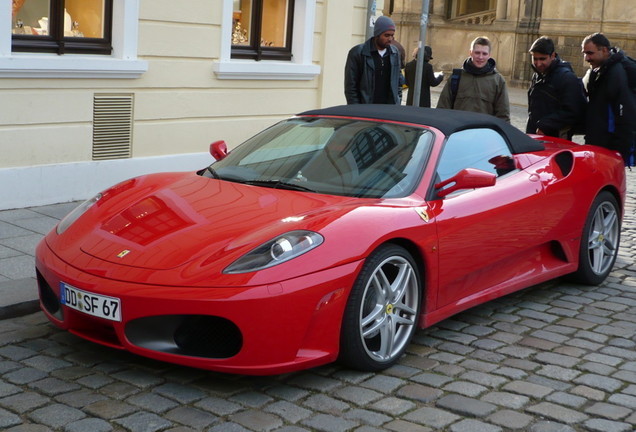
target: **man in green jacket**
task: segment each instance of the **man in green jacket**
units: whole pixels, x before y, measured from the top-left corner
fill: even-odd
[[[471,44],[470,57],[465,60],[461,70],[454,70],[453,74],[458,78],[451,77],[446,83],[439,97],[437,108],[453,109],[477,112],[493,115],[510,123],[510,116],[509,99],[505,80],[496,69],[496,62],[491,56],[492,42],[486,37],[482,36],[473,40]]]

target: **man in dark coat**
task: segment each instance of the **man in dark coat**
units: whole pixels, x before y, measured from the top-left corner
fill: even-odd
[[[608,39],[602,33],[596,33],[586,37],[582,43],[582,50],[585,60],[590,64],[590,68],[582,79],[588,95],[588,103],[585,126],[585,143],[600,146],[619,151],[627,163],[629,159],[636,129],[636,100],[629,86],[627,74],[622,64],[624,53],[617,48],[612,48]]]
[[[545,135],[571,139],[576,125],[582,124],[587,102],[581,82],[574,72],[570,64],[560,59],[550,38],[542,36],[533,43],[529,51],[532,57],[532,67],[535,71],[528,93],[528,119],[526,129],[526,133]]]
[[[376,21],[374,27],[374,35],[365,42],[355,46],[349,51],[345,67],[345,77],[344,92],[348,104],[369,104],[373,103],[386,104],[401,104],[401,88],[399,84],[401,73],[401,63],[399,51],[392,43],[395,32],[395,25],[391,19],[385,16],[380,16]]]
[[[443,79],[443,74],[439,74],[439,76],[435,76],[432,65],[428,62],[432,59],[432,50],[430,46],[424,46],[424,52],[422,78],[420,93],[419,107],[431,107],[431,102],[430,87],[436,87]],[[415,50],[414,57],[416,57],[405,65],[405,74],[406,84],[409,88],[407,96],[407,105],[411,106],[413,104],[415,89],[415,83],[417,63],[417,55],[418,49]]]

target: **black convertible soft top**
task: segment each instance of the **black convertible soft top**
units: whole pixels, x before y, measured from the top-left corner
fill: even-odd
[[[487,128],[499,131],[508,143],[513,154],[544,150],[543,144],[527,135],[507,122],[490,115],[457,110],[438,109],[399,105],[379,104],[355,104],[353,105],[343,105],[307,111],[297,115],[300,116],[320,116],[353,117],[402,122],[434,127],[438,129],[447,136],[458,131],[475,128]]]

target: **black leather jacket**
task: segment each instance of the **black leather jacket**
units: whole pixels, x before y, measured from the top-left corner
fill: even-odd
[[[546,135],[557,137],[565,135],[571,139],[574,126],[578,124],[582,124],[587,102],[582,84],[578,77],[574,73],[570,63],[563,61],[557,56],[544,74],[536,72],[533,76],[531,85],[528,91],[528,117],[526,133],[536,133],[538,128]]]
[[[625,69],[621,63],[624,55],[622,51],[612,48],[612,55],[596,70],[589,69],[583,79],[589,100],[586,117],[586,126],[585,143],[592,144],[619,151],[627,161],[630,148],[633,142],[636,129],[636,99],[630,89]]]
[[[373,103],[373,99],[375,84],[374,74],[375,70],[375,66],[371,51],[375,50],[373,38],[369,38],[365,43],[354,46],[349,52],[345,67],[345,75],[344,90],[347,104],[368,104]],[[398,49],[395,46],[391,45],[386,49],[390,49],[391,77],[391,90],[395,104],[400,104],[402,92],[399,83],[401,73],[400,68],[400,57]]]

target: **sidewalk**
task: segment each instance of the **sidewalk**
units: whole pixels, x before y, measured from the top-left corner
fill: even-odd
[[[79,204],[76,202],[29,208],[0,211],[0,319],[4,319],[33,312],[38,309],[37,292],[37,286],[35,278],[34,253],[37,243],[54,227],[57,222]]]

